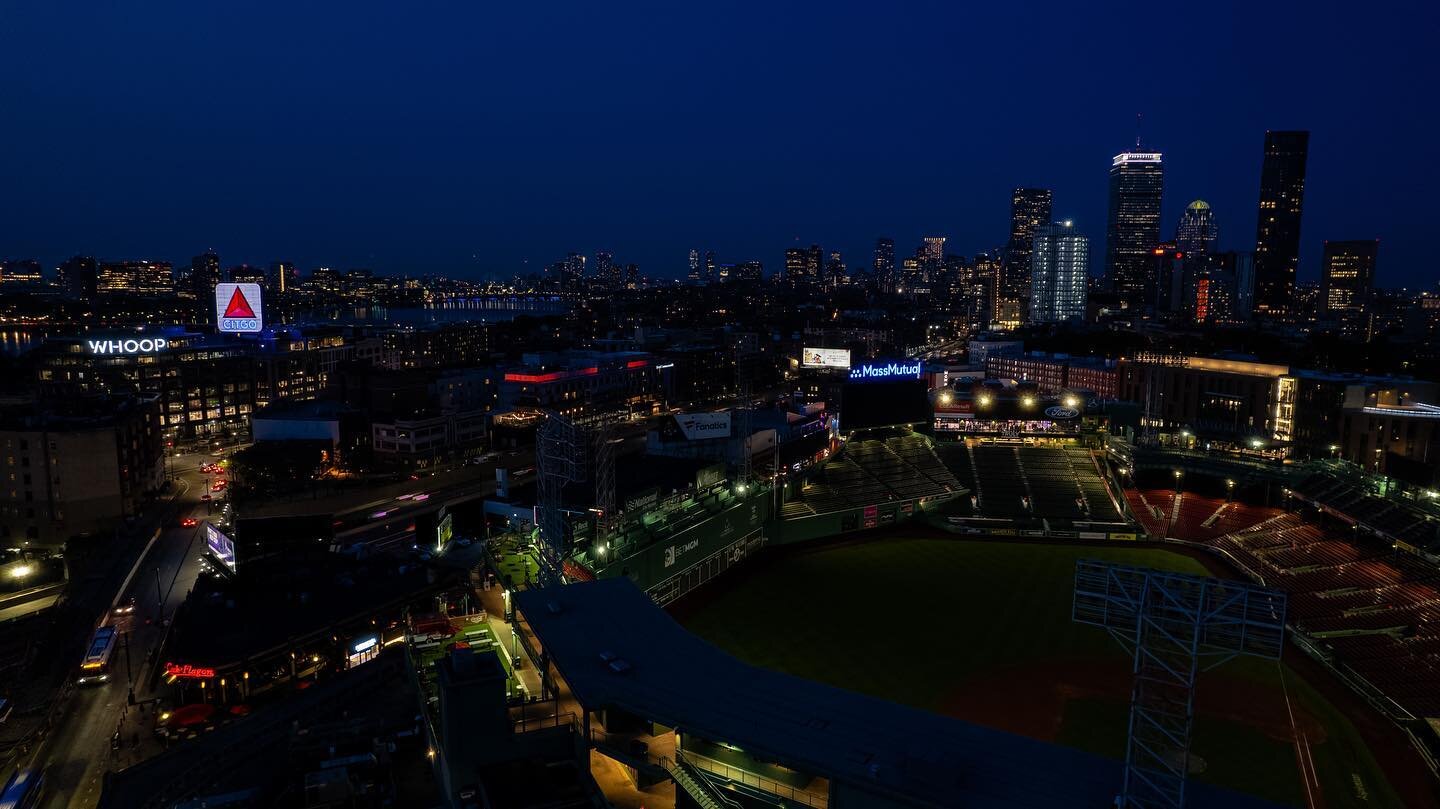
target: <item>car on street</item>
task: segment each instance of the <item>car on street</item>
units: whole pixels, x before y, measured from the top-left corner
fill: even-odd
[[[198,519],[191,517],[185,517],[181,522],[181,526],[185,528],[189,528],[194,527],[198,524]]]
[[[117,604],[112,610],[112,615],[129,615],[134,613],[136,608],[135,598],[131,596]]]

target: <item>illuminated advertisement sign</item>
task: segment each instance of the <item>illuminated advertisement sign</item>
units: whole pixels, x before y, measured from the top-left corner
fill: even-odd
[[[918,360],[913,361],[900,360],[896,361],[878,361],[851,367],[849,374],[849,381],[895,381],[905,379],[920,379],[922,371],[922,362]]]
[[[453,515],[448,513],[448,509],[442,507],[436,529],[436,554],[443,553],[453,538]]]
[[[731,414],[726,411],[722,412],[679,414],[674,417],[679,430],[687,440],[694,440],[729,437],[731,430]]]
[[[220,332],[231,333],[253,333],[260,332],[264,326],[261,291],[260,285],[255,283],[220,283],[215,286],[215,306],[217,327]]]
[[[1060,420],[1076,418],[1079,414],[1078,410],[1071,408],[1059,406],[1048,407],[1044,412],[1047,417]]]
[[[206,523],[205,527],[206,543],[207,548],[212,556],[233,573],[236,568],[236,561],[234,544],[230,537],[220,531],[211,524]]]
[[[805,367],[816,367],[849,368],[851,364],[851,354],[849,350],[806,347],[802,349],[801,365]]]
[[[165,350],[169,342],[164,338],[117,338],[86,341],[91,353],[103,355],[107,354],[124,355],[157,353]]]
[[[171,662],[166,662],[164,668],[164,672],[166,676],[178,679],[210,679],[215,677],[215,669],[210,667],[203,667],[186,664],[178,664]]]

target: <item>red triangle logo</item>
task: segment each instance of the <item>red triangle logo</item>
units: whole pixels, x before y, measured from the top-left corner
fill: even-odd
[[[236,318],[247,318],[254,319],[255,315],[248,301],[243,294],[240,287],[237,286],[234,290],[225,312],[223,318],[227,319]]]

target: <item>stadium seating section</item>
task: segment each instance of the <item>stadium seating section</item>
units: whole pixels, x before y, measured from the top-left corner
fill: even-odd
[[[959,513],[980,517],[1108,522],[1125,521],[1089,449],[999,445],[933,444],[923,435],[908,433],[898,435],[852,438],[838,455],[830,459],[802,490],[802,500],[785,504],[781,517],[794,517],[842,510],[858,506],[966,492],[970,493],[951,504]]]
[[[1393,498],[1387,498],[1366,491],[1361,480],[1326,473],[1317,473],[1308,476],[1294,486],[1294,491],[1305,499],[1322,504],[1389,538],[1427,549],[1440,549],[1440,521],[1432,511],[1417,504]]]
[[[966,488],[937,456],[928,438],[920,434],[906,433],[882,437],[854,438],[847,442],[842,452],[825,463],[817,476],[802,488],[802,501],[787,503],[781,513],[783,517],[838,511],[859,506],[945,495],[960,492]]]
[[[1150,533],[1209,544],[1290,596],[1289,621],[1319,646],[1328,647],[1338,664],[1358,675],[1386,697],[1417,717],[1440,717],[1440,637],[1440,570],[1423,558],[1394,550],[1389,539],[1354,529],[1342,521],[1306,507],[1308,515],[1246,505],[1170,490],[1130,490],[1126,492],[1135,514]],[[1423,541],[1431,518],[1417,505],[1364,492],[1355,481],[1343,481],[1327,474],[1308,477],[1293,490],[1352,519],[1390,535]],[[1392,515],[1408,515],[1404,524]]]
[[[1056,447],[977,444],[973,446],[958,443],[939,447],[940,456],[953,475],[974,494],[974,516],[1016,519],[1029,518],[1078,521],[1119,522],[1125,521],[1112,497],[1108,486],[1089,450],[1082,447]]]

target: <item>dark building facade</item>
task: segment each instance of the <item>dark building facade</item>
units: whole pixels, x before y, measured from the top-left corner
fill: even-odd
[[[1298,263],[1309,133],[1305,131],[1266,131],[1257,223],[1256,247],[1254,261],[1255,280],[1254,313],[1258,318],[1285,321],[1293,317],[1292,300]]]
[[[1155,281],[1150,272],[1153,266],[1152,252],[1160,240],[1160,222],[1163,187],[1163,156],[1157,152],[1142,152],[1137,150],[1115,155],[1110,171],[1106,248],[1105,278],[1111,289],[1135,305],[1153,296]]]
[[[104,534],[138,513],[145,500],[161,488],[164,480],[164,455],[159,403],[152,397],[73,397],[62,402],[0,412],[0,532],[0,540],[8,547],[63,545],[71,537]]]
[[[98,261],[92,256],[77,255],[60,264],[58,281],[64,295],[70,298],[87,301],[94,299],[98,291]]]

